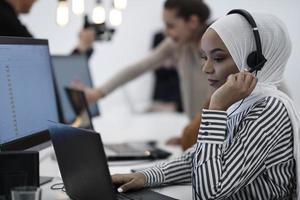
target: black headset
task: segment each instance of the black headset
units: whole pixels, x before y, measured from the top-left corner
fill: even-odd
[[[251,26],[254,34],[254,37],[256,45],[256,51],[251,52],[248,56],[247,59],[247,64],[250,69],[249,72],[256,72],[262,69],[267,60],[264,56],[262,52],[261,40],[260,37],[258,29],[255,21],[249,12],[243,9],[233,9],[227,13],[227,15],[234,14],[239,14],[243,16],[248,22]]]

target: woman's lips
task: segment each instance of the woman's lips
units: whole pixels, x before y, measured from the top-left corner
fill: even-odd
[[[209,85],[214,86],[216,86],[219,81],[220,80],[208,79]]]

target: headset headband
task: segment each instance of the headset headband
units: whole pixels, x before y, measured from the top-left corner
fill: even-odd
[[[253,52],[248,56],[247,61],[248,65],[251,69],[252,71],[256,71],[261,70],[261,69],[265,63],[267,61],[263,55],[261,41],[259,33],[258,28],[255,21],[249,12],[243,9],[234,9],[227,13],[229,14],[226,15],[235,14],[239,14],[243,16],[248,22],[251,25],[254,36],[255,41],[256,45],[256,51]]]

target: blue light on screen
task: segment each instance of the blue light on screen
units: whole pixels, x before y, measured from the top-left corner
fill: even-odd
[[[47,129],[48,120],[54,121],[58,122],[58,118],[53,83],[51,72],[49,53],[48,45],[0,45],[0,128],[0,144],[12,141],[22,137],[30,135],[41,131]]]

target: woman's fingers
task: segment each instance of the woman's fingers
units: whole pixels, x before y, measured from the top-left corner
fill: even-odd
[[[133,179],[134,180],[130,180],[132,181],[126,183],[122,185],[118,188],[118,192],[125,192],[129,190],[136,189],[137,189],[141,188],[141,184],[140,186],[137,181]]]
[[[112,175],[112,183],[120,187],[117,188],[118,192],[125,192],[129,190],[139,189],[144,187],[145,185],[146,177],[141,173],[134,173],[130,174],[118,174]]]

